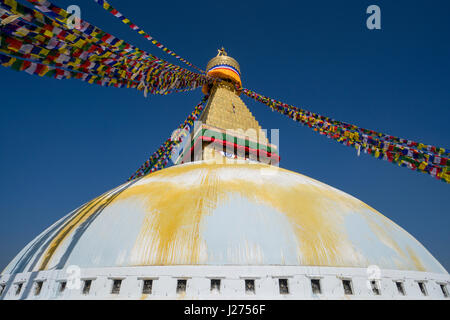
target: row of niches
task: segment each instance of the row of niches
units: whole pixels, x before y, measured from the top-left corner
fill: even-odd
[[[18,282],[13,284],[8,290],[10,298],[35,298],[39,298],[43,293],[43,285],[45,280],[37,280],[32,282],[32,289],[25,297],[21,294],[26,284],[25,282]],[[128,278],[108,278],[107,283],[100,294],[120,297],[122,287]],[[267,295],[267,292],[258,292],[258,288],[257,283],[260,279],[240,279],[241,293],[249,296],[261,294]],[[276,291],[279,296],[288,296],[293,294],[291,289],[294,284],[291,278],[280,278],[276,279]],[[320,278],[310,278],[307,285],[312,296],[327,296],[327,292],[324,289],[324,280]],[[151,295],[155,293],[153,289],[157,278],[151,279],[141,278],[140,283],[136,289],[135,295]],[[80,279],[76,289],[79,295],[87,297],[92,294],[92,286],[96,279]],[[345,296],[353,296],[357,295],[352,278],[339,278],[341,292]],[[173,289],[173,296],[191,296],[187,290],[190,278],[184,278],[182,279],[176,279],[176,285]],[[222,294],[225,280],[227,279],[219,278],[209,278],[209,291],[211,294],[218,295]],[[55,286],[56,297],[64,295],[66,291],[74,289],[73,284],[65,280],[55,281]],[[379,280],[367,280],[366,284],[372,296],[382,296],[382,291]],[[396,292],[399,297],[408,297],[408,291],[403,280],[396,281],[392,279]],[[429,296],[428,287],[432,283],[425,281],[416,281],[412,282],[417,286],[418,291],[424,297]],[[440,289],[441,298],[449,298],[447,283],[435,283]],[[6,283],[0,284],[0,299],[5,298],[6,292]],[[195,291],[191,285],[190,290]]]

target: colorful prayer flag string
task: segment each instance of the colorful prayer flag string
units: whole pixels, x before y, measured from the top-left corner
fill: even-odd
[[[127,81],[134,84],[126,86],[143,90],[145,96],[149,92],[153,94],[165,94],[193,90],[210,80],[206,76],[195,73],[169,63],[136,48],[110,35],[82,20],[80,30],[67,28],[66,24],[68,13],[64,10],[52,5],[51,9],[48,17],[37,11],[22,5],[14,0],[1,0],[0,5],[0,16],[2,20],[12,20],[6,27],[2,27],[1,38],[7,41],[2,43],[1,52],[38,63],[71,71],[87,73],[93,77],[111,78],[112,83]],[[13,15],[19,15],[21,19],[14,19],[8,18]]]
[[[104,9],[120,20],[123,23],[129,26],[133,30],[140,34],[146,39],[150,41],[157,47],[162,50],[166,53],[172,56],[181,61],[187,65],[203,73],[204,71],[197,67],[168,48],[159,42],[138,26],[132,22],[127,18],[120,12],[109,4],[106,0],[93,0],[98,4]],[[40,2],[36,0],[32,0],[32,2]]]
[[[22,71],[32,75],[37,75],[41,77],[48,77],[58,79],[58,80],[74,78],[86,82],[103,86],[113,86],[118,88],[125,87],[131,87],[136,88],[138,84],[127,81],[120,81],[116,79],[112,79],[107,77],[102,77],[79,72],[73,72],[59,68],[57,68],[32,61],[6,55],[0,52],[0,65],[7,67],[16,71]]]
[[[333,139],[344,145],[353,147],[377,158],[385,160],[411,169],[429,174],[437,179],[450,183],[450,170],[449,149],[424,144],[384,134],[371,130],[361,128],[304,110],[261,95],[248,89],[242,89],[242,92],[249,97],[268,106],[273,110],[285,115],[296,121],[308,126],[320,134]]]
[[[107,33],[83,20],[80,20],[81,29],[68,28],[67,23],[69,15],[65,10],[47,2],[41,2],[47,6],[41,5],[36,5],[44,14],[38,11],[26,7],[14,0],[1,0],[0,5],[14,13],[18,13],[22,14],[24,20],[38,26],[45,26],[45,33],[49,32],[68,43],[72,43],[79,47],[88,42],[91,46],[93,42],[99,47],[96,49],[108,49],[102,53],[105,57],[114,58],[118,53],[122,58],[124,55],[135,60],[156,60],[162,67],[177,71],[181,71],[192,76],[201,76],[197,74],[175,65],[170,64],[163,60],[157,58]]]
[[[201,101],[197,104],[192,112],[186,119],[177,129],[180,131],[175,137],[171,137],[166,140],[150,157],[128,180],[129,181],[139,178],[153,172],[160,170],[164,168],[168,165],[171,153],[174,147],[181,143],[183,141],[182,138],[188,135],[191,130],[193,126],[195,121],[199,118],[203,111],[205,102],[208,100],[209,96],[205,95]]]

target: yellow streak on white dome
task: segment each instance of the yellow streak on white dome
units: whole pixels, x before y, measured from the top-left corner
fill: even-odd
[[[105,194],[90,201],[67,225],[62,228],[62,229],[57,235],[50,243],[43,256],[41,260],[39,270],[45,270],[52,257],[56,250],[63,241],[68,237],[70,233],[78,227],[84,222],[100,207],[104,205],[109,201],[109,197]]]
[[[391,235],[397,226],[375,210],[354,197],[320,182],[287,170],[258,163],[239,162],[231,165],[200,162],[168,168],[144,177],[112,199],[113,193],[124,185],[89,202],[55,237],[41,259],[40,270],[47,268],[59,246],[84,222],[92,216],[96,210],[107,204],[111,205],[120,201],[142,202],[146,211],[143,223],[127,261],[133,265],[196,265],[209,263],[207,242],[202,237],[202,221],[216,209],[233,200],[231,198],[236,195],[249,202],[274,209],[285,217],[290,225],[297,243],[297,261],[298,265],[323,266],[367,266],[369,261],[349,239],[344,224],[346,215],[356,212],[362,216],[378,239],[397,253],[395,264],[401,269],[414,267],[418,270],[425,270],[424,264],[414,251],[407,247],[402,248]],[[264,263],[264,252],[257,242],[239,242],[239,248],[226,248],[225,261],[230,262],[256,264]],[[233,228],[233,221],[223,227]]]
[[[337,192],[332,188],[322,188],[313,184],[300,184],[286,186],[257,183],[238,177],[229,180],[217,179],[216,170],[227,170],[227,165],[199,164],[193,164],[186,166],[180,166],[159,172],[147,178],[150,182],[153,177],[160,181],[132,187],[117,199],[125,199],[130,197],[147,198],[148,214],[133,252],[133,257],[142,264],[160,265],[169,264],[201,264],[206,262],[206,257],[201,258],[201,242],[199,226],[204,215],[208,215],[215,207],[228,200],[229,194],[238,194],[252,202],[267,205],[286,215],[295,227],[295,232],[301,246],[301,263],[307,265],[343,265],[339,255],[341,249],[348,246],[345,234],[339,227],[343,222],[342,215],[332,215],[333,209],[342,212],[361,208],[364,204],[352,197]],[[188,187],[174,183],[180,176],[197,169],[204,169],[204,180]],[[260,164],[233,165],[233,170],[238,166],[245,170],[256,171],[267,166]],[[340,208],[330,208],[324,199],[332,199],[334,207],[338,203]],[[163,178],[176,179],[171,182],[162,182]],[[294,198],[285,195],[296,195]]]

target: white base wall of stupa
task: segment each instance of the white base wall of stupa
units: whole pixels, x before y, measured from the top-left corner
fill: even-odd
[[[249,299],[253,300],[276,299],[391,299],[419,299],[424,300],[447,299],[450,286],[450,274],[411,271],[391,270],[380,270],[375,267],[361,268],[291,266],[221,266],[156,266],[72,269],[54,270],[2,275],[0,279],[1,291],[0,300],[96,299],[148,299],[152,300],[177,299],[207,300],[212,299]],[[152,280],[151,294],[143,294],[144,280]],[[211,291],[211,279],[220,279],[220,291]],[[321,293],[313,293],[311,279],[319,280]],[[345,294],[342,280],[350,280],[352,294]],[[254,292],[246,292],[245,280],[254,280]],[[185,292],[177,293],[178,280],[186,280]],[[287,279],[287,293],[280,293],[280,279]],[[112,294],[114,280],[121,280],[119,292]],[[83,293],[85,280],[91,280],[90,291]],[[398,281],[402,284],[404,295],[398,289]],[[37,295],[36,288],[41,281],[41,289]],[[378,294],[374,291],[372,281],[375,281]],[[66,282],[65,289],[61,291],[61,282]],[[418,283],[423,283],[425,290],[424,294]]]

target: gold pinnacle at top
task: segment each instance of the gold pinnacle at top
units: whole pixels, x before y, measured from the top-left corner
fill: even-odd
[[[218,49],[218,53],[217,56],[228,56],[226,51],[225,50],[223,46],[221,49]]]

